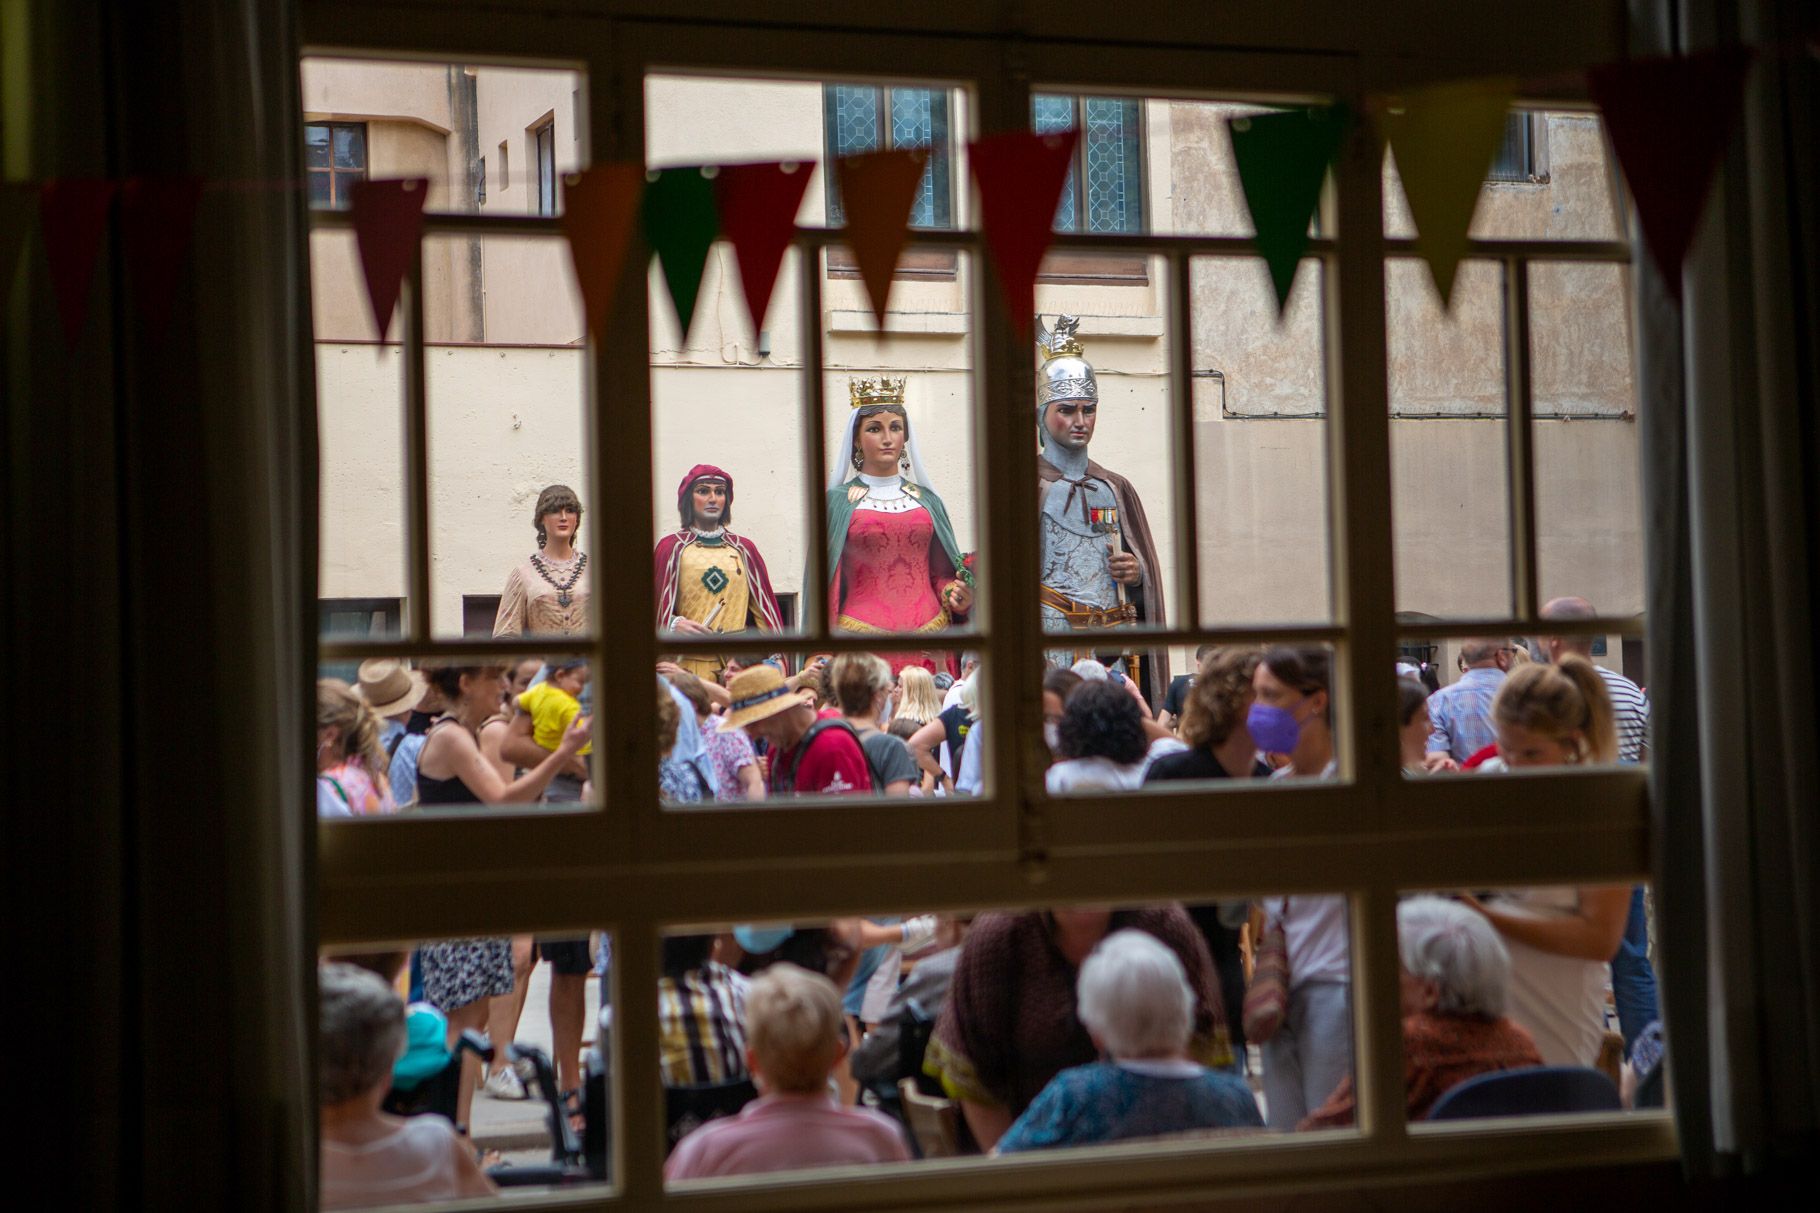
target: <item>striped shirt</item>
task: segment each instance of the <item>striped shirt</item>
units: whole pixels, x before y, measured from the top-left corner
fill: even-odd
[[[1426,746],[1428,752],[1445,752],[1458,762],[1464,762],[1481,749],[1497,742],[1490,709],[1506,673],[1494,667],[1477,667],[1466,670],[1459,680],[1435,692],[1427,700],[1432,732]]]
[[[661,1075],[664,1085],[673,1087],[731,1082],[746,1077],[745,1000],[748,982],[744,976],[712,960],[706,965],[679,975],[664,975],[658,982]]]
[[[1605,683],[1613,704],[1615,729],[1617,734],[1619,763],[1641,763],[1646,752],[1649,711],[1648,701],[1637,684],[1621,674],[1602,667],[1595,667]]]

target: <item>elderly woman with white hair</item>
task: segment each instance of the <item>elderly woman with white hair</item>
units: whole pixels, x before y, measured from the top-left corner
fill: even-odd
[[[1123,928],[1107,936],[1082,963],[1077,984],[1077,1015],[1106,1060],[1064,1070],[1055,1076],[997,1143],[999,1153],[1142,1138],[1198,1129],[1262,1129],[1264,1124],[1248,1084],[1231,1074],[1206,1068],[1188,1057],[1195,1016],[1195,999],[1183,963],[1173,950],[1146,932]]]
[[[381,1113],[380,1106],[392,1082],[394,1065],[406,1046],[405,1005],[384,980],[367,970],[345,963],[326,963],[319,968],[319,1107],[321,1146],[321,1208],[338,1209],[493,1195],[497,1189],[477,1165],[473,1151],[444,1117],[429,1114],[404,1118]]]
[[[1403,1034],[1406,1080],[1406,1114],[1409,1121],[1423,1120],[1442,1094],[1464,1080],[1488,1072],[1526,1068],[1543,1064],[1535,1042],[1524,1028],[1506,1016],[1511,969],[1510,954],[1496,931],[1483,917],[1461,902],[1433,896],[1404,899],[1398,906],[1398,928],[1402,978]],[[1326,1102],[1299,1125],[1302,1129],[1350,1126],[1355,1118],[1355,1091],[1349,1074]]]

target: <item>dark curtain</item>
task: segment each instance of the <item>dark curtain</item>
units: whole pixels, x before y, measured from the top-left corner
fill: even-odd
[[[1820,266],[1820,62],[1800,47],[1813,10],[1797,0],[1760,0],[1742,5],[1690,0],[1635,5],[1640,53],[1681,53],[1735,43],[1764,48],[1748,79],[1743,110],[1684,277],[1684,302],[1678,307],[1652,266],[1638,266],[1641,391],[1649,554],[1657,900],[1674,1105],[1687,1165],[1696,1176],[1759,1172],[1806,1160],[1820,1126],[1820,737],[1816,731],[1815,549],[1820,537],[1820,497],[1812,471],[1820,465]]]
[[[306,757],[312,747],[306,609],[313,598],[314,464],[308,305],[293,9],[288,0],[177,0],[163,4],[62,0],[5,5],[4,153],[9,175],[27,179],[196,175],[208,181],[175,293],[152,326],[136,302],[115,208],[94,274],[88,320],[73,347],[65,344],[35,239],[0,326],[4,459],[0,461],[0,607],[8,643],[9,719],[4,751],[10,999],[17,1160],[56,1208],[303,1209],[314,1173],[308,898],[314,855]]]

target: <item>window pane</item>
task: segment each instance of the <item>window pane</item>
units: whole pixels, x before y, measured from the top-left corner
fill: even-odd
[[[364,169],[366,160],[365,131],[363,125],[337,124],[332,127],[333,141],[333,166],[338,169]]]
[[[568,69],[503,67],[445,62],[360,60],[311,57],[301,63],[302,102],[306,115],[361,114],[365,122],[332,124],[334,166],[376,178],[423,176],[430,181],[427,209],[433,212],[554,213],[560,202],[559,190],[550,198],[551,209],[541,209],[534,162],[514,181],[500,159],[485,201],[479,186],[481,154],[518,139],[544,114],[568,111],[584,81],[582,74]],[[550,154],[557,172],[571,171],[585,163],[586,139],[566,140]],[[335,192],[343,206],[348,182],[343,180]],[[330,124],[314,124],[308,130],[328,130]]]
[[[469,1137],[460,1141],[443,1125],[449,1148],[499,1153],[485,1164],[485,1190],[458,1190],[451,1175],[429,1175],[448,1184],[441,1195],[481,1195],[505,1188],[543,1190],[605,1184],[610,1178],[612,1071],[610,1028],[611,997],[604,977],[611,950],[607,934],[578,926],[571,937],[549,934],[418,941],[325,951],[317,977],[323,1001],[319,1019],[323,1104],[344,1093],[370,1091],[375,1082],[386,1084],[382,1114],[409,1117],[437,1116],[467,1126]],[[399,1182],[384,1172],[385,1155],[357,1133],[358,1119],[344,1110],[322,1137],[323,1203],[340,1207],[376,1203],[376,1178]],[[557,1139],[563,1125],[550,1117],[551,1098],[569,1089],[581,1090],[579,1123]],[[394,1063],[367,1060],[374,1052],[387,1053],[385,1038],[401,1033],[402,1052]],[[396,1171],[417,1165],[399,1160]]]
[[[829,87],[831,109],[830,128],[834,152],[837,157],[879,150],[883,148],[880,116],[882,90],[874,86],[834,85]]]
[[[875,86],[831,84],[824,88],[825,149],[829,158],[894,148],[929,148],[931,158],[912,205],[911,224],[916,227],[941,228],[953,226],[953,152],[950,134],[951,90],[936,88],[880,88]],[[831,173],[827,178],[829,223],[842,222],[835,181]]]
[[[1143,110],[1139,101],[1127,99],[1087,98],[1083,101],[1086,118],[1085,142],[1087,230],[1094,232],[1137,232],[1143,230],[1143,178],[1139,126]]]
[[[1467,261],[1459,266],[1451,310],[1443,310],[1426,264],[1412,259],[1389,259],[1386,268],[1397,606],[1413,618],[1503,617],[1512,609],[1501,269],[1494,263]]]
[[[331,179],[331,174],[326,171],[311,170],[307,172],[309,203],[312,207],[329,207],[333,205]]]
[[[1666,1108],[1665,1043],[1655,976],[1656,940],[1649,886],[1589,885],[1410,894],[1401,899],[1397,913],[1403,955],[1427,962],[1425,1005],[1404,1019],[1408,1118],[1435,1125],[1478,1117],[1637,1111]],[[1610,961],[1583,959],[1586,947],[1610,956]]]
[[[1056,95],[1035,95],[1033,99],[1033,130],[1038,134],[1069,130],[1075,126],[1074,101],[1072,97]],[[1070,163],[1058,208],[1054,227],[1057,232],[1072,232],[1078,229],[1077,199],[1078,187],[1076,163]]]
[[[872,1110],[833,1151],[826,1136],[773,1146],[766,1159],[788,1158],[799,1168],[1031,1151],[1153,1138],[1216,1140],[1293,1129],[1332,1094],[1351,1065],[1350,971],[1342,897],[1272,897],[1195,904],[1045,908],[930,914],[909,906],[835,921],[718,923],[665,936],[659,994],[662,1071],[668,1109],[670,1182],[754,1173],[704,1147],[732,1129],[714,1124],[754,1098],[748,1049],[765,1076],[839,1091],[839,1104]],[[1287,926],[1291,965],[1302,965],[1286,1026],[1270,1044],[1246,1046],[1240,1025],[1247,978],[1265,924]],[[838,1056],[829,1044],[844,1030],[858,1044]],[[1281,947],[1267,962],[1281,972]],[[816,1046],[772,1043],[806,1038]]]
[[[327,125],[312,124],[306,125],[305,136],[306,166],[310,168],[324,168],[329,166],[330,129]]]
[[[1213,626],[1253,623],[1326,622],[1332,617],[1325,361],[1320,312],[1325,268],[1318,259],[1303,261],[1287,312],[1280,319],[1265,265],[1252,259],[1204,257],[1192,261],[1193,361],[1202,624]]]

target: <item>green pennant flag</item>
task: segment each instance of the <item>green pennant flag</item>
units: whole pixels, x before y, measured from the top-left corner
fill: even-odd
[[[1245,199],[1254,225],[1259,253],[1268,264],[1279,305],[1279,318],[1290,294],[1328,167],[1337,156],[1351,125],[1351,112],[1345,105],[1333,104],[1228,119],[1229,136]]]
[[[686,343],[708,254],[720,230],[711,167],[668,168],[648,174],[641,211],[646,240],[659,259]]]
[[[1492,78],[1434,86],[1409,92],[1384,111],[1381,121],[1417,231],[1416,248],[1428,265],[1444,308],[1450,308],[1456,269],[1468,250],[1470,227],[1488,170],[1500,145],[1516,83],[1513,78]]]

